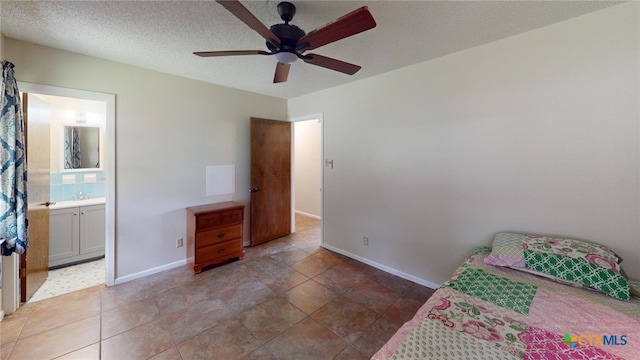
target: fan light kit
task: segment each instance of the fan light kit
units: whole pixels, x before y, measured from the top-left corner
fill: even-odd
[[[215,0],[248,26],[265,38],[268,51],[258,50],[239,50],[194,52],[194,54],[203,57],[250,55],[274,55],[278,61],[274,77],[274,83],[286,82],[291,64],[299,58],[306,63],[351,75],[360,70],[360,66],[335,59],[316,54],[305,54],[305,52],[374,28],[376,23],[366,6],[355,10],[322,27],[314,30],[307,34],[297,26],[289,24],[296,12],[296,6],[289,2],[280,2],[277,7],[278,12],[284,23],[272,25],[269,29],[262,23],[245,7],[237,0]]]
[[[296,61],[298,58],[296,54],[291,52],[280,52],[275,54],[276,59],[281,63],[286,64],[290,64]]]

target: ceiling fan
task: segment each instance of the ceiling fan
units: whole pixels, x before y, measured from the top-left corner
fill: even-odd
[[[296,12],[296,7],[291,2],[280,2],[277,6],[278,12],[284,23],[272,25],[269,29],[237,0],[215,0],[256,32],[266,39],[266,45],[269,51],[257,50],[242,50],[194,52],[194,54],[203,57],[231,56],[244,55],[275,55],[277,62],[273,83],[286,82],[291,64],[298,59],[310,64],[352,75],[361,69],[360,66],[313,53],[305,54],[305,52],[351,36],[375,27],[376,23],[366,6],[357,9],[320,28],[307,33],[295,25],[289,24]]]

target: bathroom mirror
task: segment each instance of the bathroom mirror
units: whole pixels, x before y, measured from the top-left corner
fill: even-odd
[[[84,170],[93,170],[102,168],[101,161],[101,140],[100,127],[82,126],[63,126],[63,137],[62,142],[63,146],[62,167],[65,171]]]

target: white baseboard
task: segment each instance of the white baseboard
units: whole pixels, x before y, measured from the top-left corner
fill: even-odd
[[[425,280],[376,262],[348,252],[324,243],[322,247],[335,252],[346,256],[381,270],[418,284],[428,287],[432,289],[436,289],[440,287],[440,285]],[[182,266],[187,265],[187,259],[178,261],[150,269],[121,277],[115,278],[115,285],[121,284],[130,281]]]
[[[440,285],[425,280],[392,268],[362,257],[332,246],[327,244],[322,244],[322,247],[346,256],[381,270],[394,275],[413,282],[427,287],[433,289],[438,289]]]
[[[187,265],[187,259],[182,260],[160,266],[129,275],[123,276],[124,277],[119,277],[115,279],[115,285],[121,284],[130,281],[151,275],[164,271],[183,266]]]
[[[295,213],[298,214],[308,217],[313,218],[319,220],[321,220],[321,217],[317,215],[312,214],[297,210],[295,210]]]

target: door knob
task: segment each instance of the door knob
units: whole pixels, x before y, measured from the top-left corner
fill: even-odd
[[[57,203],[55,202],[45,201],[47,202],[40,203],[39,205],[48,207],[52,205],[54,205]]]
[[[258,188],[252,188],[251,190],[250,188],[250,193],[254,193],[260,191],[260,189]]]

